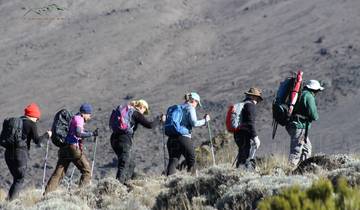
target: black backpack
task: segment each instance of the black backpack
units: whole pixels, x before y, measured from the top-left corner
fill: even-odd
[[[62,147],[66,145],[65,140],[67,135],[69,131],[70,122],[73,116],[73,114],[67,110],[65,109],[61,109],[63,110],[58,111],[55,116],[54,119],[52,126],[52,135],[51,139],[54,145],[55,145],[58,147]]]
[[[6,148],[12,148],[20,146],[26,142],[22,140],[23,119],[24,118],[18,117],[11,117],[13,118],[8,118],[3,121],[3,125],[2,130],[0,136],[0,145]]]

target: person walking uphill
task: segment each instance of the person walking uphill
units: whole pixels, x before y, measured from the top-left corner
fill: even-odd
[[[299,100],[295,105],[292,117],[290,118],[290,122],[286,125],[286,129],[289,135],[291,140],[290,145],[290,150],[289,161],[292,166],[297,166],[299,162],[311,157],[312,147],[311,143],[308,137],[308,131],[310,127],[312,121],[315,121],[319,119],[315,98],[316,94],[324,89],[317,80],[310,80],[306,82]]]
[[[168,151],[169,155],[169,161],[166,174],[168,176],[174,174],[176,171],[176,167],[182,154],[185,158],[188,172],[195,173],[195,151],[193,142],[191,139],[192,128],[197,127],[204,126],[206,122],[210,121],[210,117],[207,113],[204,117],[204,119],[198,120],[196,113],[196,107],[201,106],[200,97],[197,93],[192,92],[185,95],[185,102],[179,105],[175,105],[168,108],[165,125],[164,124],[165,133],[169,138],[167,144]]]
[[[49,180],[47,185],[45,189],[45,194],[54,191],[58,186],[61,180],[65,174],[71,162],[80,170],[81,174],[79,185],[80,188],[89,184],[91,179],[91,170],[89,162],[85,155],[82,147],[84,139],[94,136],[98,136],[98,131],[96,130],[93,132],[84,130],[84,126],[91,118],[92,110],[92,106],[86,103],[81,105],[80,112],[73,117],[70,122],[69,132],[65,139],[66,145],[60,148],[58,154],[58,161],[55,170]]]
[[[52,133],[51,131],[47,131],[46,133],[41,136],[38,135],[37,122],[40,118],[41,114],[40,110],[37,104],[31,103],[25,108],[23,117],[19,118],[19,124],[18,128],[21,132],[16,143],[11,145],[6,146],[5,155],[5,160],[8,167],[13,178],[13,182],[10,188],[8,195],[8,199],[11,200],[17,197],[19,193],[23,186],[25,174],[26,173],[28,157],[28,152],[30,149],[30,144],[32,139],[38,146],[45,139],[51,137]],[[5,138],[6,134],[4,126],[1,135],[1,139]]]
[[[149,105],[145,100],[141,99],[130,102],[130,104],[122,105],[113,110],[109,122],[109,126],[113,131],[110,139],[111,145],[118,158],[118,168],[117,172],[116,177],[120,182],[124,184],[133,174],[133,170],[135,166],[130,167],[130,156],[133,136],[137,129],[139,124],[146,128],[151,129],[160,123],[161,117],[157,117],[157,119],[153,121],[147,120],[144,115],[147,115],[149,112]]]
[[[245,92],[245,98],[243,107],[241,113],[241,120],[239,130],[234,133],[234,139],[238,147],[238,154],[237,158],[236,167],[243,165],[248,169],[255,169],[255,159],[254,159],[256,151],[260,145],[260,141],[257,134],[256,129],[255,123],[256,117],[256,105],[263,100],[261,90],[257,88],[253,87],[248,90],[250,91]]]

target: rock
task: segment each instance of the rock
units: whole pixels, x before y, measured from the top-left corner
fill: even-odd
[[[319,44],[323,42],[324,36],[323,38],[322,36],[318,38],[314,43]]]
[[[321,48],[320,51],[320,55],[324,56],[328,54],[328,50],[325,48]]]

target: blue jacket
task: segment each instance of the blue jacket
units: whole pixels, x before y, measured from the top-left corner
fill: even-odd
[[[197,117],[196,113],[196,109],[189,104],[187,103],[186,102],[183,115],[181,123],[181,125],[185,126],[189,131],[190,133],[191,134],[183,135],[184,136],[191,138],[191,135],[192,127],[199,127],[205,125],[206,123],[205,119],[198,120]]]

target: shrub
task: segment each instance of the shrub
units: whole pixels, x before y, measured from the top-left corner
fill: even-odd
[[[348,185],[347,181],[343,178],[338,179],[335,188],[330,180],[322,178],[314,183],[309,189],[305,190],[301,190],[298,186],[294,186],[285,190],[278,195],[267,198],[260,202],[258,209],[261,210],[300,210],[304,209],[309,210],[332,210],[339,209],[344,210],[349,209],[353,210],[360,209],[360,200],[358,199],[360,196],[360,190],[357,186],[353,188]]]

